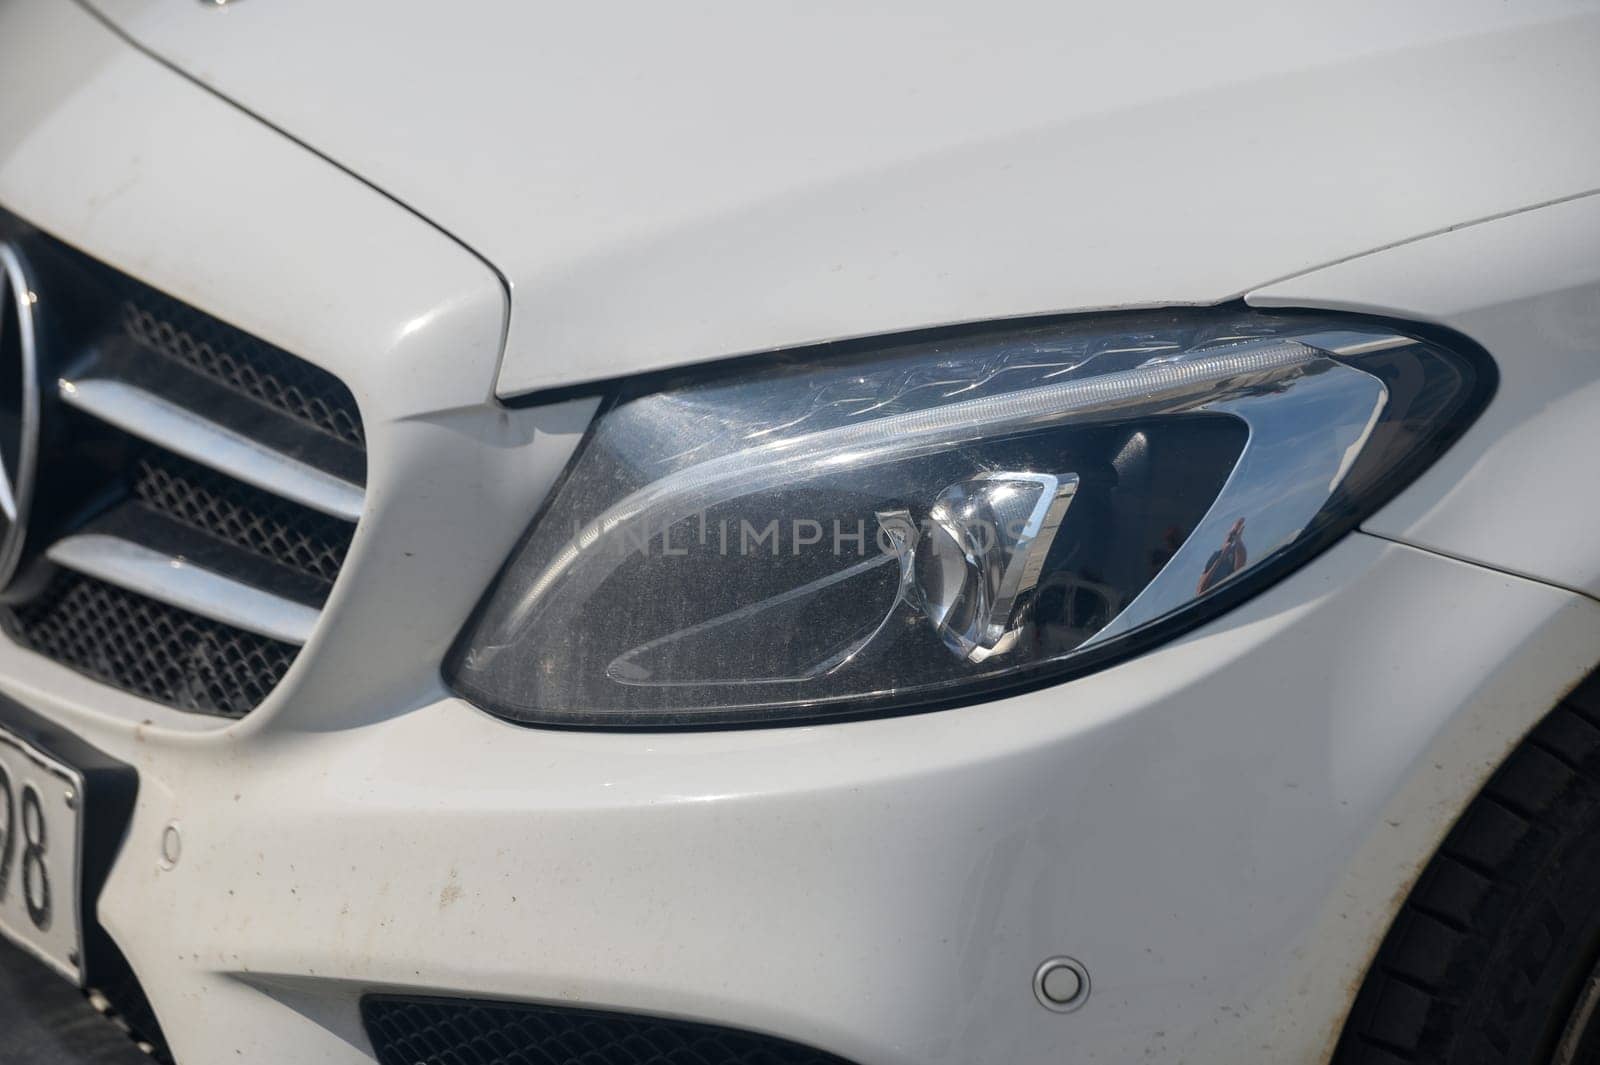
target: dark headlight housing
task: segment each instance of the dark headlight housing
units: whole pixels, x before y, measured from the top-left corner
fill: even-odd
[[[1090,317],[898,338],[738,360],[694,372],[618,384],[564,477],[452,651],[446,673],[455,691],[497,716],[532,724],[606,728],[752,726],[936,709],[1051,683],[1139,652],[1209,618],[1278,579],[1343,534],[1431,461],[1481,408],[1494,385],[1493,365],[1464,342],[1441,343],[1430,331],[1358,318],[1224,309]]]

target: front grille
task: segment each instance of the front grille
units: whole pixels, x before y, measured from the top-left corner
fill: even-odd
[[[849,1065],[841,1058],[788,1041],[720,1027],[625,1014],[554,1007],[451,1000],[371,996],[363,1000],[362,1013],[380,1065]]]
[[[292,662],[298,648],[189,613],[92,578],[65,571],[57,575],[43,595],[12,611],[8,629],[19,644],[107,683],[179,709],[226,717],[242,717],[276,686]]]
[[[219,322],[171,298],[134,283],[132,295],[121,307],[124,329],[141,347],[195,369],[218,383],[357,447],[365,447],[364,431],[349,389],[331,374]]]
[[[27,268],[40,379],[60,391],[45,398],[38,485],[22,563],[0,606],[0,624],[15,643],[105,683],[177,709],[227,718],[239,718],[261,703],[287,674],[344,564],[364,499],[365,435],[354,396],[334,375],[114,270],[0,213],[0,239]]]

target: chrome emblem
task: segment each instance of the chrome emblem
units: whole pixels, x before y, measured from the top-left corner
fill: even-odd
[[[14,247],[0,243],[0,589],[10,583],[22,556],[37,474],[41,397],[33,310],[36,299]]]

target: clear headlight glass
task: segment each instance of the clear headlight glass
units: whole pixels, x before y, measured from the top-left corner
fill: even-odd
[[[791,356],[741,360],[617,393],[452,654],[447,670],[454,689],[499,716],[534,723],[604,727],[743,725],[930,709],[1045,684],[1141,650],[1229,607],[1327,546],[1435,456],[1481,405],[1493,383],[1493,367],[1383,322],[1231,310],[1113,316],[835,347]]]

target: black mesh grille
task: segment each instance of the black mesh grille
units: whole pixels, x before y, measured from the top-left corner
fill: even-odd
[[[259,703],[281,679],[295,657],[296,647],[205,619],[87,577],[62,572],[43,595],[9,613],[6,624],[16,642],[75,669],[130,692],[187,710],[229,717],[241,717]]]
[[[190,527],[326,582],[333,582],[342,568],[355,526],[303,507],[166,452],[152,451],[137,462],[132,485],[134,498]]]
[[[364,431],[354,399],[348,388],[333,375],[159,293],[139,286],[137,297],[122,304],[123,325],[128,335],[144,348],[176,360],[232,390],[248,396],[351,445],[365,447]]]
[[[374,996],[363,1000],[364,1021],[381,1065],[848,1065],[841,1059],[817,1050],[781,1040],[723,1028],[639,1016],[550,1007]]]

